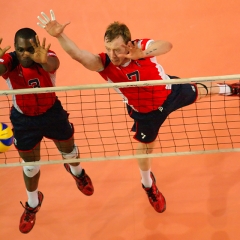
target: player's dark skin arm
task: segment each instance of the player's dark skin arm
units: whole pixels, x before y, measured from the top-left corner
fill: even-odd
[[[1,37],[0,40],[0,59],[6,52],[7,51],[10,49],[10,46],[8,46],[2,49],[1,47],[2,39]],[[0,64],[0,76],[2,76],[7,70],[7,68],[2,64]]]
[[[0,64],[0,76],[1,76],[7,71],[6,67],[2,64]]]
[[[48,55],[47,60],[47,61],[48,62],[44,63],[41,64],[44,70],[48,72],[56,71],[58,68],[60,63],[59,62],[58,58],[54,57],[49,57]]]

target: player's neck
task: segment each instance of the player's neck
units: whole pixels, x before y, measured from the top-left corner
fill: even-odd
[[[122,65],[121,63],[121,67],[125,67],[129,65],[131,61],[131,59],[127,59]]]

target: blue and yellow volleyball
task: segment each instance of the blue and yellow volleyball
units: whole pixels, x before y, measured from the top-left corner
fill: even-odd
[[[8,125],[4,123],[0,123],[0,152],[5,152],[9,149],[13,142],[13,133],[11,129]]]

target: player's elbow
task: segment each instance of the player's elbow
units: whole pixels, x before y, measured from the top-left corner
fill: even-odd
[[[164,46],[165,44],[165,51],[168,52],[172,49],[173,46],[172,43],[168,42],[165,42]]]

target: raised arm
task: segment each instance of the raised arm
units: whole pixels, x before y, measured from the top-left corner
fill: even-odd
[[[164,54],[168,52],[172,49],[172,44],[170,42],[161,40],[156,40],[158,41],[155,41],[149,44],[149,45],[143,52],[145,56],[145,57],[149,57],[158,56]]]
[[[103,65],[99,55],[96,55],[89,52],[85,50],[79,49],[77,45],[63,33],[57,37],[58,40],[63,49],[75,60],[79,62],[86,68],[93,71],[100,71],[103,67]]]
[[[10,46],[8,46],[2,49],[1,47],[2,39],[1,37],[0,40],[0,58],[2,58],[2,57],[6,52],[7,51],[10,49]],[[6,66],[2,64],[0,64],[0,76],[2,76],[7,70]]]
[[[85,50],[80,49],[67,35],[63,33],[63,32],[65,28],[71,22],[68,22],[62,25],[56,21],[54,13],[51,9],[50,11],[51,19],[44,13],[42,11],[42,17],[37,16],[39,17],[38,18],[41,23],[37,23],[40,27],[44,28],[50,35],[57,38],[60,44],[65,51],[66,52],[75,60],[79,62],[86,68],[93,71],[98,71],[102,69],[103,65],[101,60],[99,56],[91,53]]]

